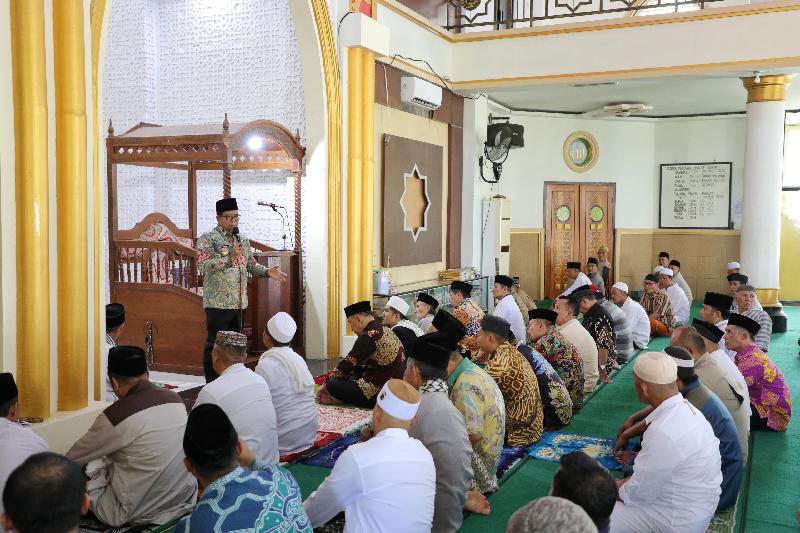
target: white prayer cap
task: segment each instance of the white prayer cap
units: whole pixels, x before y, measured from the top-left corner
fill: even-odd
[[[275,314],[267,323],[267,329],[271,337],[275,340],[281,343],[287,343],[291,341],[297,330],[297,326],[293,318],[287,313],[282,311]]]
[[[404,316],[408,314],[410,307],[404,300],[397,296],[393,296],[388,300],[387,306],[391,307],[396,310]]]
[[[658,384],[668,384],[677,381],[677,366],[675,360],[664,352],[647,352],[638,356],[635,361],[633,372],[641,379],[649,383]]]
[[[406,383],[401,380],[395,379],[391,379],[385,383],[378,395],[376,403],[385,413],[399,420],[407,421],[413,419],[417,412],[420,402],[412,403],[406,401],[400,398],[393,393],[390,387],[390,382],[398,382],[402,386]]]
[[[626,293],[629,293],[629,288],[627,284],[623,282],[617,282],[611,286],[616,289],[617,289]]]
[[[654,268],[653,273],[656,274],[657,274],[661,272],[664,268],[663,266],[659,265],[658,265]]]
[[[665,275],[669,277],[673,277],[674,275],[673,271],[669,268],[663,267],[657,273]]]
[[[730,262],[726,264],[728,270],[739,269],[741,268],[739,263],[737,262]]]

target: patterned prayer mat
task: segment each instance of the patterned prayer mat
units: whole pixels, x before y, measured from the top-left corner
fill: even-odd
[[[500,479],[507,472],[522,458],[526,455],[528,448],[526,447],[519,448],[509,447],[503,447],[497,469],[497,478]]]
[[[335,433],[318,431],[313,445],[307,449],[302,451],[280,457],[280,463],[289,463],[294,461],[313,452],[342,437],[341,433]]]
[[[736,513],[738,505],[738,499],[737,504],[725,511],[718,511],[712,519],[707,529],[706,533],[733,533],[736,522]]]
[[[337,433],[343,434],[352,432],[357,430],[371,421],[372,413],[370,410],[324,405],[317,405],[318,411],[318,431],[322,432]]]
[[[360,441],[360,433],[354,433],[345,436],[325,446],[316,452],[300,461],[300,463],[307,465],[328,468],[332,469],[336,461],[343,452],[350,446]]]
[[[530,447],[529,456],[545,461],[558,462],[563,454],[577,451],[581,451],[594,458],[603,466],[610,470],[621,470],[623,465],[615,460],[613,455],[614,439],[564,434],[557,432],[545,432],[539,442]]]

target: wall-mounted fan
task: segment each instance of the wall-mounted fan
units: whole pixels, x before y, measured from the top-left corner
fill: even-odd
[[[482,180],[488,183],[496,183],[500,180],[503,164],[506,160],[510,150],[524,146],[524,127],[521,125],[509,123],[509,117],[494,117],[490,114],[487,129],[487,139],[484,145],[484,155],[479,158],[480,176]],[[494,179],[490,180],[485,178],[483,173],[484,165],[484,158],[491,162]]]

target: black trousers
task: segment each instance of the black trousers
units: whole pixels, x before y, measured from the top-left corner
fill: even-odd
[[[326,387],[329,394],[334,397],[346,403],[361,407],[370,408],[375,406],[377,396],[371,399],[367,399],[355,381],[337,378],[329,378],[326,382]]]
[[[775,430],[767,425],[768,419],[761,417],[756,409],[751,404],[750,429],[752,431],[758,431],[756,430],[774,432]]]
[[[211,353],[215,342],[216,336],[219,331],[241,331],[241,323],[240,319],[246,315],[246,308],[241,315],[239,309],[223,309],[205,308],[207,331],[207,338],[204,346],[203,365],[206,382],[211,382],[219,376],[213,368]]]

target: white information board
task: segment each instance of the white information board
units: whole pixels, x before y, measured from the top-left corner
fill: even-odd
[[[704,163],[661,164],[660,210],[660,228],[702,228],[725,229],[730,228],[731,210],[731,178],[732,162],[717,163]]]

